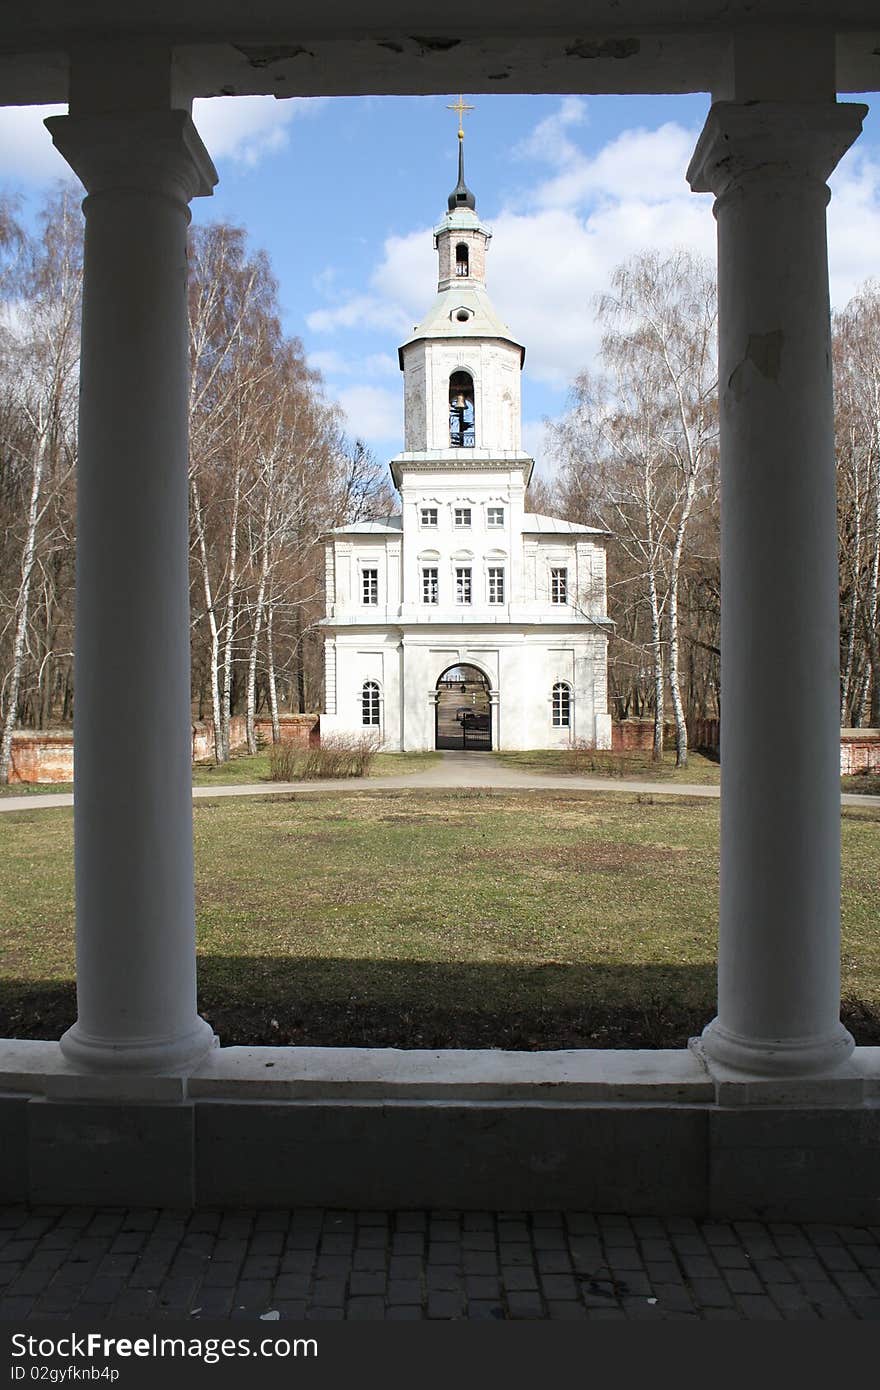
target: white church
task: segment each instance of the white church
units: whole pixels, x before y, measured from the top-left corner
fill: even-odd
[[[459,177],[433,241],[439,257],[438,292],[429,312],[398,351],[404,379],[404,451],[391,460],[391,474],[402,501],[400,515],[338,528],[326,540],[325,697],[322,734],[373,735],[388,750],[557,748],[577,742],[609,749],[612,725],[607,709],[606,532],[527,511],[527,495],[535,461],[522,451],[520,378],[525,352],[493,307],[485,286],[486,254],[491,233],[476,214],[475,198],[464,182],[462,131],[459,126]]]

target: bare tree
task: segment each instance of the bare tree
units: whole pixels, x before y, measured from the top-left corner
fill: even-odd
[[[833,321],[841,593],[841,724],[880,724],[880,633],[878,629],[880,594],[880,335],[880,285],[869,281]]]
[[[654,723],[653,757],[662,758],[665,694],[667,679],[676,727],[677,765],[687,763],[688,736],[681,677],[680,587],[688,534],[695,508],[712,509],[717,492],[717,426],[715,352],[716,300],[714,278],[708,265],[686,251],[664,257],[648,251],[615,270],[610,291],[598,300],[598,315],[605,328],[601,348],[601,375],[581,374],[573,384],[569,414],[550,427],[552,446],[562,465],[560,487],[563,505],[572,513],[601,521],[614,535],[623,564],[611,579],[610,596],[631,606],[629,628],[632,649],[645,645],[632,614],[643,608],[648,613]]]
[[[24,244],[17,270],[5,277],[6,313],[2,337],[2,371],[5,406],[4,445],[7,469],[14,475],[24,503],[18,542],[20,561],[8,619],[12,634],[10,663],[3,682],[3,724],[0,739],[0,783],[9,782],[12,736],[18,718],[35,578],[54,550],[71,544],[70,531],[51,512],[71,475],[76,459],[76,394],[79,348],[82,229],[78,203],[70,189],[64,188],[54,196],[42,214],[40,238]],[[50,632],[54,608],[47,569],[44,593]],[[41,678],[51,650],[40,664]]]

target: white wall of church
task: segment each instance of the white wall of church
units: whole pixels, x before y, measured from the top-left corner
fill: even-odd
[[[322,718],[322,731],[356,737],[375,733],[387,751],[426,751],[435,747],[435,700],[438,681],[448,668],[462,664],[475,665],[489,679],[492,707],[492,747],[501,750],[564,747],[581,740],[599,747],[610,747],[610,722],[605,714],[605,637],[602,633],[586,635],[576,630],[552,634],[537,630],[508,631],[500,635],[490,629],[473,628],[466,635],[450,630],[405,635],[399,630],[370,638],[359,632],[328,638],[327,671],[333,673],[335,712],[330,712],[329,681],[327,712]],[[378,730],[363,724],[363,682],[376,681],[380,686],[381,720]],[[570,723],[568,727],[553,726],[552,692],[555,683],[564,682],[570,689]]]

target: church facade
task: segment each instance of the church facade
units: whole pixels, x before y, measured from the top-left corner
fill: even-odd
[[[439,263],[438,293],[427,315],[398,351],[404,379],[404,451],[391,461],[392,478],[401,498],[401,514],[335,529],[326,539],[325,695],[324,734],[374,735],[386,750],[554,748],[578,742],[608,749],[612,740],[607,698],[606,532],[527,511],[528,489],[534,464],[521,445],[520,377],[525,355],[489,300],[485,283],[486,253],[491,234],[477,216],[474,196],[465,185],[460,133],[458,183],[434,237]]]

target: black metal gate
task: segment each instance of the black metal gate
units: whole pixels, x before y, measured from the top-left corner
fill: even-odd
[[[435,747],[439,750],[478,751],[490,751],[492,747],[492,729],[491,706],[488,685],[483,674],[473,667],[459,666],[445,673],[438,682],[435,712]]]

